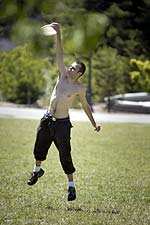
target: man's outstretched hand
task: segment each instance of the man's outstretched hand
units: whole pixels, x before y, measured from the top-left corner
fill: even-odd
[[[98,132],[102,130],[102,127],[100,125],[96,125],[94,130]]]

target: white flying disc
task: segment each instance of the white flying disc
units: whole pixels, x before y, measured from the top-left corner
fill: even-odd
[[[50,25],[45,25],[41,27],[41,29],[44,35],[47,36],[55,35],[56,34],[56,30],[49,24]]]

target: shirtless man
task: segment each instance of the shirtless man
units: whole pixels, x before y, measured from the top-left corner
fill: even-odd
[[[79,83],[78,79],[82,76],[85,71],[85,65],[81,62],[76,61],[68,68],[65,66],[63,58],[63,50],[62,46],[61,39],[60,27],[58,23],[52,23],[51,26],[55,29],[57,33],[56,38],[56,59],[58,64],[59,74],[56,84],[52,93],[50,101],[50,105],[47,112],[43,117],[38,128],[37,133],[34,149],[35,164],[34,169],[28,181],[28,185],[34,185],[40,177],[44,175],[44,171],[41,167],[41,162],[46,159],[47,154],[52,142],[54,142],[58,150],[61,164],[64,171],[68,178],[68,201],[76,200],[76,192],[74,184],[73,175],[75,169],[72,160],[71,154],[70,135],[70,131],[72,126],[69,117],[69,109],[71,106],[76,95],[78,95],[82,104],[82,106],[90,121],[92,125],[95,129],[95,131],[100,132],[101,126],[97,125],[94,119],[86,98],[86,93],[84,87]]]

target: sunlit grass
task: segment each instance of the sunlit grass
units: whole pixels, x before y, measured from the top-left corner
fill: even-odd
[[[150,126],[143,124],[118,124],[104,123],[102,133],[95,133],[89,123],[73,123],[74,127],[72,130],[72,152],[73,160],[77,170],[74,177],[77,191],[77,200],[70,203],[67,202],[67,180],[65,175],[62,170],[59,162],[58,153],[54,146],[49,150],[48,159],[42,164],[45,171],[45,175],[39,179],[38,183],[30,188],[26,183],[34,164],[32,152],[38,121],[26,120],[0,119],[0,165],[1,173],[0,210],[0,224],[25,225],[23,224],[40,225],[58,225],[62,224],[69,225],[112,225],[148,225],[150,221],[150,151],[149,153],[150,140],[149,136],[150,132]]]

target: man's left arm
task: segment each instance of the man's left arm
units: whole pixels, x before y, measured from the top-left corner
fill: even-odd
[[[96,123],[92,114],[91,109],[88,103],[86,98],[86,94],[84,89],[82,89],[79,94],[79,96],[82,106],[83,109],[87,115],[91,123],[95,129],[95,131],[99,132],[101,130],[101,126],[96,124]]]

